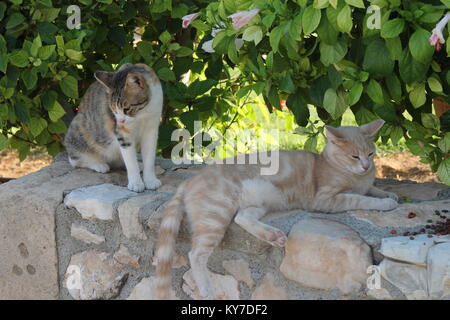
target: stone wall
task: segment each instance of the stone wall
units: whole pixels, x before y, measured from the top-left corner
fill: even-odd
[[[175,166],[170,160],[158,159],[158,175],[164,184],[160,189],[137,194],[126,189],[126,174],[121,170],[102,175],[85,169],[72,169],[62,153],[51,166],[23,178],[0,185],[0,236],[0,299],[153,299],[154,272],[153,257],[159,224],[165,204],[175,191],[178,183],[199,171],[198,166]],[[407,198],[408,202],[391,212],[359,211],[337,214],[314,213],[302,211],[276,212],[262,218],[265,222],[282,230],[289,236],[286,249],[275,248],[251,236],[232,222],[222,243],[212,255],[209,264],[219,299],[385,299],[446,298],[450,293],[448,245],[450,238],[444,235],[424,235],[412,240],[402,234],[420,232],[432,220],[436,220],[436,209],[444,216],[450,205],[447,186],[434,183],[418,184],[409,182],[379,180],[377,185]],[[177,256],[174,263],[173,299],[195,299],[199,297],[191,276],[187,254],[190,248],[188,227],[184,222],[177,243]],[[374,268],[384,277],[380,279],[381,289],[367,289],[368,267],[380,264]],[[408,281],[408,276],[418,280],[415,285]],[[426,246],[419,245],[426,238]],[[405,280],[410,286],[405,288]]]

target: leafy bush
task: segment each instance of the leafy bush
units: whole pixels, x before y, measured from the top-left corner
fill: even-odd
[[[338,126],[349,107],[360,125],[379,117],[387,121],[380,134],[383,143],[390,139],[395,145],[403,136],[411,152],[418,155],[436,171],[444,182],[450,185],[450,158],[445,157],[450,148],[450,112],[438,119],[432,112],[432,99],[442,95],[448,102],[450,76],[448,60],[450,45],[437,52],[428,42],[433,28],[448,10],[450,1],[382,0],[255,0],[157,0],[151,1],[99,0],[58,1],[54,0],[11,0],[0,5],[0,149],[9,146],[19,150],[21,158],[25,158],[31,145],[46,146],[51,155],[61,151],[61,136],[67,128],[62,116],[68,117],[93,79],[92,72],[99,69],[112,70],[124,62],[144,62],[153,67],[163,82],[166,99],[159,144],[163,154],[167,155],[172,145],[170,134],[176,127],[186,127],[194,134],[193,121],[198,119],[225,132],[241,116],[250,99],[262,99],[269,110],[280,109],[280,101],[285,99],[297,122],[309,136],[306,146],[314,151],[320,129],[313,124],[307,104],[314,105],[322,122]],[[259,13],[248,23],[236,30],[229,16],[237,12],[259,8]],[[71,15],[66,9],[73,4],[79,5],[81,13],[81,28],[70,30],[66,24]],[[201,14],[186,29],[182,28],[182,17],[197,12]],[[133,44],[135,32],[141,33],[142,41]],[[366,12],[369,5],[377,5],[380,10]],[[371,28],[377,21],[378,13],[380,18],[379,27]],[[251,126],[248,121],[239,124]]]

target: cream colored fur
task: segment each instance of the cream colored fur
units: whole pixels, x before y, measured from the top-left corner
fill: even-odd
[[[202,296],[207,299],[214,299],[215,296],[207,267],[208,258],[214,249],[221,241],[229,224],[233,221],[258,238],[275,246],[283,247],[287,239],[283,232],[258,220],[268,212],[278,210],[299,209],[332,213],[358,209],[375,210],[391,210],[397,207],[397,195],[373,187],[375,171],[373,160],[375,150],[373,138],[384,123],[381,119],[360,127],[344,127],[338,128],[326,127],[328,143],[322,154],[316,154],[305,151],[279,151],[279,172],[274,175],[260,175],[261,165],[213,165],[205,167],[199,174],[181,184],[176,194],[168,205],[160,228],[159,245],[156,255],[159,298],[167,298],[171,283],[171,264],[175,241],[184,213],[190,224],[192,233],[192,249],[189,254],[189,258],[194,278]]]

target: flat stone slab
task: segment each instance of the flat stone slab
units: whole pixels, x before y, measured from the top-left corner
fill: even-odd
[[[434,236],[430,237],[424,233],[413,237],[405,236],[391,237],[382,239],[381,247],[379,251],[382,254],[386,257],[404,262],[426,266],[427,262],[428,250],[437,243],[450,241],[450,236]]]
[[[133,238],[143,240],[147,240],[143,227],[144,219],[149,216],[154,208],[161,204],[161,200],[167,200],[168,196],[164,193],[151,193],[141,195],[131,198],[120,204],[118,211],[119,218],[123,233],[128,238]]]
[[[391,180],[383,180],[377,179],[376,186],[386,191],[393,192],[400,197],[404,197],[408,198],[412,200],[428,200],[433,199],[439,196],[439,192],[450,188],[446,185],[441,183],[434,182],[414,183],[416,182],[403,181],[399,182],[399,181],[392,182]]]
[[[429,224],[428,220],[438,221],[435,214],[435,210],[450,210],[450,200],[442,200],[438,201],[426,201],[418,203],[405,203],[401,204],[394,210],[382,212],[383,211],[371,211],[359,210],[351,211],[350,215],[355,218],[368,222],[375,226],[384,227],[414,227]],[[417,215],[413,218],[409,217],[409,213],[414,213]]]
[[[367,269],[372,263],[371,249],[358,235],[357,233],[347,226],[334,221],[316,218],[307,218],[296,223],[291,229],[286,246],[286,252],[280,268],[281,273],[287,278],[305,286],[320,289],[330,289],[337,288],[346,294],[360,290],[367,278]]]
[[[152,276],[153,277],[143,278],[133,289],[127,300],[157,300],[156,291],[156,277]],[[170,290],[170,300],[180,300],[176,295],[174,290]]]
[[[66,272],[65,284],[72,297],[77,300],[86,300],[111,299],[118,295],[123,284],[126,279],[127,274],[122,265],[118,263],[106,252],[100,252],[93,250],[89,250],[73,255]]]
[[[120,201],[136,195],[138,194],[123,187],[111,184],[102,184],[100,185],[92,186],[80,188],[70,192],[65,198],[64,202],[67,207],[75,208],[81,215],[83,219],[91,219],[96,218],[102,220],[113,220],[116,209]]]
[[[382,277],[389,281],[404,293],[409,300],[424,299],[428,299],[427,282],[427,268],[422,266],[399,262],[388,259],[384,259],[379,265]]]
[[[429,294],[431,298],[438,298],[445,297],[450,295],[450,242],[443,243],[439,243],[429,249],[427,262],[428,264],[428,286]]]
[[[0,185],[0,258],[0,300],[9,299],[57,299],[59,295],[58,270],[58,260],[56,247],[55,222],[55,210],[62,203],[64,191],[101,183],[126,184],[126,172],[112,172],[108,174],[101,174],[85,169],[73,169],[63,156],[55,160],[51,165],[36,172]]]
[[[79,240],[89,244],[94,244],[98,245],[105,242],[105,237],[97,235],[89,231],[85,228],[84,227],[73,224],[72,223],[71,230],[71,236]]]

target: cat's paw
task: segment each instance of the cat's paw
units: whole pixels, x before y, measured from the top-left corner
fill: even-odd
[[[145,190],[145,186],[141,179],[137,180],[130,180],[127,187],[128,187],[129,190],[136,192],[142,192]]]
[[[109,172],[110,168],[108,164],[103,163],[99,163],[97,164],[93,164],[90,168],[95,171],[101,173],[105,173]]]
[[[384,195],[385,196],[383,197],[392,199],[397,202],[398,202],[399,198],[397,194],[390,192],[386,192],[385,190]]]
[[[287,241],[287,237],[286,236],[282,231],[275,229],[271,230],[269,230],[266,236],[266,241],[270,243],[271,245],[276,246],[281,248],[285,246]]]
[[[154,190],[160,187],[161,185],[161,181],[155,177],[153,176],[148,178],[144,177],[145,188],[150,190]]]
[[[390,198],[385,198],[380,201],[380,204],[378,208],[376,209],[384,211],[389,211],[394,209],[398,207],[398,202]]]

